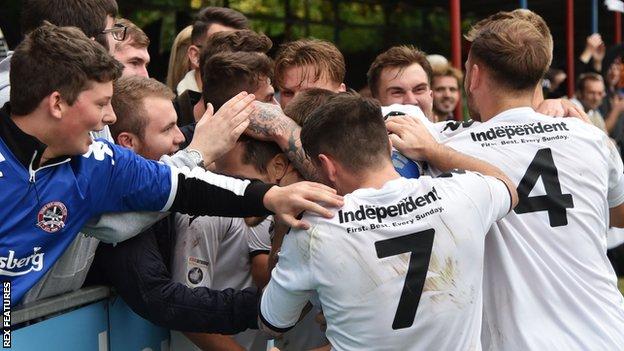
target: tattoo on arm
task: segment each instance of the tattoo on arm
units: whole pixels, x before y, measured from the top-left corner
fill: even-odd
[[[300,140],[300,129],[292,129],[288,141],[288,147],[285,151],[286,155],[291,162],[293,162],[294,166],[306,180],[313,181],[319,181],[320,177],[315,167],[305,153]]]
[[[291,119],[284,115],[279,106],[263,103],[255,103],[255,110],[250,117],[250,123],[246,132],[251,137],[261,140],[268,140],[277,141],[280,135],[289,137],[280,139],[287,141],[286,145],[278,143],[294,166],[306,180],[314,181],[318,181],[320,177],[311,161],[305,154],[300,139],[300,127]]]
[[[263,140],[272,140],[276,135],[280,135],[287,131],[289,119],[286,117],[278,106],[268,104],[258,103],[254,106],[257,107],[250,117],[250,123],[248,127],[249,134],[253,137]]]

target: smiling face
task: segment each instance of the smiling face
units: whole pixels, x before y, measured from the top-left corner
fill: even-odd
[[[111,104],[111,99],[113,90],[112,86],[112,82],[101,83],[97,82],[91,82],[90,88],[81,92],[71,106],[64,101],[61,102],[61,116],[60,123],[57,130],[59,145],[55,149],[59,150],[57,156],[64,155],[78,155],[86,153],[92,141],[89,132],[102,130],[106,124],[112,123],[116,120]]]
[[[379,85],[377,98],[383,106],[388,106],[394,104],[409,104],[419,106],[426,116],[430,117],[432,113],[433,98],[427,74],[420,64],[415,63],[407,67],[387,67],[382,70],[379,79]]]
[[[452,76],[438,76],[434,78],[432,83],[433,87],[433,105],[435,112],[441,116],[445,116],[451,114],[456,108],[459,98],[459,85],[457,79]]]

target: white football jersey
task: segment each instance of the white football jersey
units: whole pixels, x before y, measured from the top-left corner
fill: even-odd
[[[331,220],[308,214],[303,217],[312,224],[308,231],[295,230],[285,237],[277,265],[261,300],[260,317],[269,328],[282,332],[296,323],[305,304],[316,290],[328,325],[326,335],[335,350],[479,350],[482,313],[482,270],[485,234],[493,222],[506,214],[510,207],[509,193],[504,183],[496,179],[468,172],[441,178],[422,177],[418,179],[399,178],[388,182],[380,189],[360,189],[344,197],[344,205]]]
[[[270,220],[265,220],[254,228],[247,227],[242,218],[211,217],[207,216],[193,217],[186,215],[176,215],[176,241],[172,266],[172,275],[174,280],[185,284],[190,287],[204,286],[212,289],[221,290],[228,288],[241,289],[253,286],[251,271],[249,241],[258,242],[264,242],[268,241]],[[251,351],[265,351],[267,339],[256,330],[248,330],[232,336],[240,345]],[[172,350],[200,350],[178,332],[172,332]]]
[[[395,116],[403,116],[401,115],[412,117],[422,122],[425,126],[431,133],[434,137],[438,138],[439,133],[443,128],[442,124],[437,123],[433,123],[427,118],[419,107],[414,105],[393,104],[388,106],[382,106],[381,109],[385,120],[390,119]]]
[[[616,277],[606,255],[609,208],[624,203],[624,180],[620,156],[608,137],[600,130],[575,118],[552,118],[537,113],[530,108],[518,108],[503,112],[487,122],[476,125],[446,140],[445,144],[465,153],[485,160],[497,166],[518,185],[519,203],[515,210],[496,224],[487,236],[485,258],[483,348],[489,350],[620,350],[624,348],[624,300],[616,285]]]

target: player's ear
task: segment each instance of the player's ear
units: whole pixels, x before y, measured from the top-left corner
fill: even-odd
[[[136,152],[139,142],[138,138],[133,133],[127,132],[122,132],[117,136],[116,140],[117,144],[121,146],[132,150]]]
[[[337,177],[337,168],[335,163],[333,159],[324,154],[319,154],[318,159],[321,167],[320,167],[327,179],[333,183],[336,183]]]
[[[482,76],[483,72],[477,64],[475,63],[476,64],[472,64],[469,68],[471,72],[470,77],[469,87],[468,87],[470,91],[471,92],[478,88],[481,83],[483,78]]]
[[[61,119],[66,104],[58,91],[55,91],[45,98],[48,100],[43,103],[48,105],[47,106],[49,112],[53,117],[57,119]]]
[[[190,45],[187,50],[187,56],[190,62],[193,69],[198,69],[199,67],[200,49],[198,46],[194,45]]]
[[[267,166],[267,172],[269,176],[270,181],[274,183],[278,184],[281,179],[287,174],[289,162],[285,154],[279,153],[272,158],[269,162]]]

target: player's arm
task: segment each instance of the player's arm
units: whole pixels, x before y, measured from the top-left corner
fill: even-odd
[[[109,279],[111,284],[133,311],[156,325],[169,329],[196,332],[223,333],[234,334],[250,328],[257,328],[257,307],[260,295],[255,287],[238,291],[231,289],[220,291],[204,287],[190,288],[173,280],[171,274],[164,261],[154,234],[149,232],[143,234],[114,246],[110,245],[100,245],[97,252],[98,258],[94,264]]]
[[[259,219],[263,221],[258,224],[250,226],[245,226],[249,254],[251,265],[251,273],[254,284],[259,290],[265,287],[270,278],[270,272],[268,268],[269,255],[271,248],[271,240],[269,232],[272,220],[266,219]],[[245,224],[250,225],[249,221],[246,219]]]
[[[270,279],[270,272],[268,268],[269,264],[269,254],[265,252],[264,253],[254,252],[251,258],[251,272],[253,281],[256,286],[260,289],[264,288]]]
[[[133,237],[142,232],[169,214],[161,212],[128,212],[124,213],[108,213],[104,214],[100,217],[91,219],[80,231],[96,238],[105,243],[118,243]],[[200,166],[189,155],[186,151],[182,150],[171,156],[165,155],[159,160],[168,165],[178,167],[187,167],[190,169]]]
[[[604,135],[602,141],[608,150],[608,166],[609,170],[608,177],[608,188],[607,199],[610,211],[609,225],[613,227],[624,228],[624,165],[616,146],[606,135]]]
[[[306,228],[308,224],[294,218],[303,211],[310,211],[329,218],[333,216],[332,212],[317,203],[321,203],[337,207],[342,205],[342,197],[336,194],[335,190],[319,183],[307,182],[302,182],[283,187],[271,185],[256,181],[236,179],[196,169],[189,173],[182,171],[178,173],[177,178],[174,182],[174,198],[170,206],[166,206],[162,209],[194,215],[229,216],[234,217],[260,216],[274,213],[291,226]]]
[[[610,217],[609,226],[614,227],[620,228],[624,228],[624,204],[622,204],[618,206],[610,209]]]
[[[273,141],[279,145],[282,150],[300,173],[306,180],[315,181],[319,181],[320,177],[316,168],[306,156],[301,143],[300,137],[301,127],[283,113],[280,107],[275,105],[258,102],[254,102],[255,109],[251,114],[249,128],[244,132],[255,139]]]
[[[262,295],[259,309],[258,324],[259,328],[271,335],[276,337],[291,329],[300,318],[311,296],[311,291],[314,287],[312,273],[309,263],[310,255],[302,252],[301,247],[308,248],[310,238],[309,233],[299,230],[290,233],[284,240],[281,250],[280,259],[273,272],[271,278]]]
[[[197,346],[202,350],[219,351],[246,351],[244,347],[239,344],[230,336],[219,334],[195,333],[183,333],[189,339]]]
[[[271,249],[269,254],[268,265],[268,271],[269,275],[274,268],[278,261],[278,255],[280,251],[283,242],[284,236],[288,233],[289,229],[285,224],[275,221],[273,237],[272,238]]]
[[[477,172],[489,176],[495,177],[505,183],[511,197],[511,206],[512,210],[518,204],[518,197],[515,184],[498,168],[486,162],[459,152],[451,148],[438,143],[430,134],[420,121],[414,119],[398,117],[386,122],[386,126],[391,133],[390,138],[394,147],[406,156],[414,160],[423,160],[428,162],[432,166],[443,172],[459,169]]]
[[[306,227],[306,223],[297,220],[295,216],[304,211],[310,211],[331,218],[333,213],[317,203],[324,203],[328,206],[342,206],[342,198],[336,194],[334,190],[324,185],[310,182],[302,182],[283,187],[263,183],[259,181],[239,179],[215,174],[199,168],[177,168],[146,160],[127,150],[105,142],[97,142],[87,155],[82,157],[94,158],[88,162],[106,164],[93,170],[98,178],[89,184],[93,189],[89,192],[94,195],[91,210],[94,216],[106,212],[149,211],[169,211],[189,214],[236,217],[259,216],[274,213],[291,226]]]

